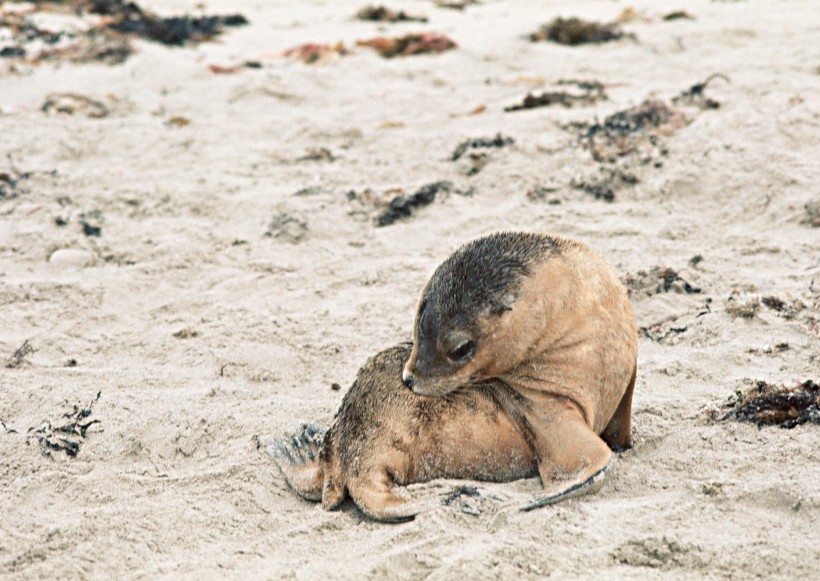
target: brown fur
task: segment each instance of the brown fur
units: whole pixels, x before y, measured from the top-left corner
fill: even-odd
[[[345,396],[331,426],[321,438],[321,428],[305,425],[301,433],[275,445],[273,454],[287,481],[298,494],[310,500],[321,500],[326,509],[336,508],[349,494],[364,513],[373,518],[384,521],[405,520],[418,512],[418,507],[393,487],[440,478],[464,478],[492,481],[509,481],[537,474],[537,464],[529,438],[505,409],[515,405],[518,396],[499,381],[489,381],[440,397],[419,396],[403,385],[401,376],[403,365],[410,355],[411,344],[405,343],[379,353],[361,368],[354,383]]]
[[[612,268],[595,251],[580,243],[550,235],[508,232],[484,237],[461,247],[438,268],[422,292],[414,330],[414,346],[404,371],[404,380],[418,394],[446,397],[455,390],[493,378],[504,382],[520,397],[508,412],[521,420],[522,429],[529,433],[546,494],[529,506],[545,505],[570,493],[584,493],[584,487],[598,482],[613,458],[610,448],[618,450],[631,446],[631,404],[636,372],[637,350],[636,326],[626,292]],[[465,361],[454,361],[451,355],[472,341],[471,356]]]

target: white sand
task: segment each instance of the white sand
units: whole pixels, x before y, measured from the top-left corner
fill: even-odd
[[[485,2],[459,13],[419,1],[389,3],[430,17],[430,24],[379,25],[350,19],[363,2],[222,2],[209,2],[208,13],[243,12],[252,23],[196,48],[172,49],[142,41],[125,65],[45,65],[0,79],[0,170],[33,171],[18,199],[0,200],[0,358],[8,357],[27,339],[35,350],[20,367],[0,370],[0,417],[11,432],[0,429],[0,578],[432,578],[816,578],[820,569],[820,431],[810,424],[787,430],[731,422],[709,423],[704,412],[756,378],[787,384],[819,376],[820,229],[807,226],[805,204],[819,198],[820,14],[815,1],[681,2]],[[456,482],[437,482],[412,488],[437,506],[411,523],[391,526],[368,522],[352,505],[332,514],[293,496],[259,443],[309,420],[327,424],[357,369],[369,355],[410,336],[416,294],[436,265],[463,241],[497,229],[543,230],[581,239],[603,252],[623,274],[661,265],[676,269],[703,293],[636,296],[633,304],[641,327],[674,315],[686,331],[659,342],[642,338],[634,411],[635,441],[599,494],[524,514],[514,507],[538,488],[537,480],[479,487],[478,517],[439,504]],[[667,99],[718,71],[732,79],[710,83],[706,94],[722,102],[719,110],[687,110],[693,123],[666,138],[661,166],[633,164],[640,183],[621,189],[610,205],[569,186],[597,167],[565,123],[598,119],[655,95]],[[461,48],[441,55],[387,60],[364,48],[325,66],[308,66],[276,55],[297,43],[346,41],[410,30],[436,30],[452,36]],[[631,4],[653,19],[625,25],[639,40],[573,48],[521,39],[558,14],[609,21]],[[417,187],[445,178],[474,196],[449,195],[395,226],[375,228],[365,207],[347,199],[345,192]],[[609,100],[590,106],[504,113],[502,108],[527,94],[525,77],[596,79],[608,85]],[[78,457],[46,457],[26,431],[48,419],[58,425],[66,404],[87,403],[100,393]],[[478,175],[466,178],[448,158],[460,141],[500,133],[516,139],[512,147],[489,151],[489,163]],[[39,106],[53,92],[77,92],[113,106],[106,118],[44,114]],[[792,320],[763,305],[753,318],[733,318],[725,309],[734,288],[740,301],[771,295],[807,305]],[[279,211],[301,216],[308,228],[298,243],[263,235]],[[229,75],[212,74],[207,64],[229,65],[255,59],[265,67]],[[79,214],[101,211],[102,237],[85,237]],[[327,147],[337,161],[294,161],[314,147]],[[526,191],[545,183],[559,204],[528,200]],[[193,10],[193,2],[149,2],[165,14]],[[683,7],[697,20],[660,21],[660,14]],[[184,128],[164,124],[174,114],[191,120]],[[293,196],[306,187],[319,188],[313,195]],[[464,116],[481,104],[484,114]]]

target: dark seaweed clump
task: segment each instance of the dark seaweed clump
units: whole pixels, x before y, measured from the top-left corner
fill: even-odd
[[[63,413],[64,422],[56,427],[49,421],[44,422],[39,428],[29,430],[30,437],[36,438],[44,456],[53,457],[52,452],[63,452],[70,458],[76,457],[80,450],[82,441],[86,439],[89,428],[101,421],[88,419],[92,413],[94,404],[99,400],[102,392],[98,392],[95,398],[86,405],[72,404],[70,411]]]
[[[401,195],[393,198],[384,212],[377,217],[376,224],[379,226],[387,226],[412,215],[416,209],[426,206],[433,202],[439,192],[446,192],[452,190],[452,183],[445,181],[440,181],[429,184],[422,187],[412,195],[406,196]]]
[[[732,418],[738,421],[750,422],[760,426],[778,425],[782,428],[789,429],[805,423],[820,424],[820,384],[811,380],[807,380],[793,387],[779,386],[758,380],[753,387],[745,392],[738,391],[724,406],[731,409],[719,419],[723,420]]]
[[[221,16],[178,16],[162,18],[144,10],[135,3],[121,0],[92,0],[87,4],[89,12],[102,15],[113,16],[116,20],[107,27],[123,34],[131,34],[168,45],[181,46],[190,41],[196,42],[209,39],[221,33],[224,27],[246,25],[249,21],[240,14]]]
[[[549,41],[572,46],[583,44],[596,44],[620,39],[626,35],[616,23],[603,24],[573,17],[567,19],[557,18],[548,24],[542,25],[539,30],[529,35],[529,40],[533,42],[542,41]]]
[[[503,136],[499,133],[494,138],[483,138],[467,140],[459,145],[455,150],[451,157],[452,161],[456,161],[462,157],[468,150],[480,148],[500,148],[515,143],[512,138]]]

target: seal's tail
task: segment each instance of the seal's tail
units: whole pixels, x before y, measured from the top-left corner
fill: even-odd
[[[299,495],[308,500],[315,501],[321,500],[324,477],[324,472],[319,457],[319,453],[326,430],[313,424],[302,424],[299,432],[291,434],[289,437],[276,439],[268,445],[268,454],[273,458],[290,487]]]

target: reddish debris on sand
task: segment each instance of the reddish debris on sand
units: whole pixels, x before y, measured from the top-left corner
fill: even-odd
[[[397,37],[376,37],[372,39],[357,41],[357,45],[372,48],[385,58],[391,58],[395,56],[407,56],[428,53],[438,53],[457,48],[457,44],[446,36],[438,33],[431,32],[427,33],[413,33]]]
[[[294,57],[306,64],[314,64],[331,60],[349,53],[341,41],[333,45],[314,43],[307,43],[290,48],[283,53],[285,57]]]

